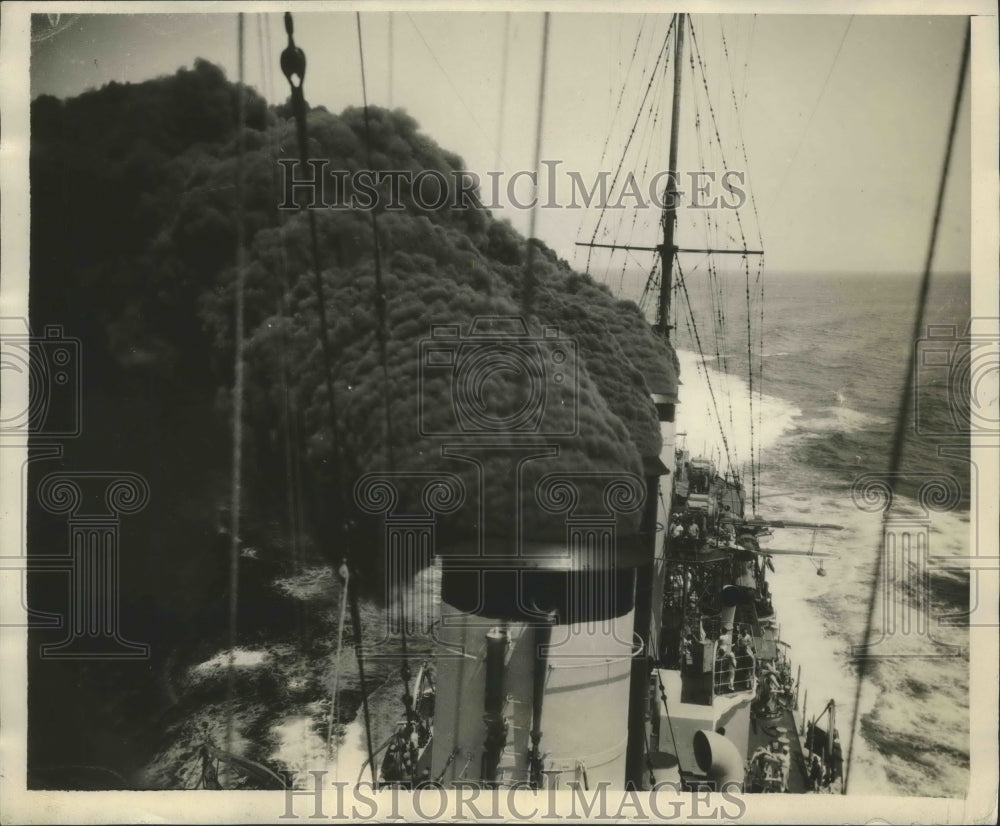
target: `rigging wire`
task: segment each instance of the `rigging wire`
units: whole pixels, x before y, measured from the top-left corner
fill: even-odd
[[[532,685],[530,744],[528,759],[529,770],[528,779],[531,788],[538,789],[541,785],[542,758],[539,745],[543,733],[541,729],[541,718],[543,707],[547,649],[550,640],[551,626],[544,623],[534,627],[535,642],[537,646]],[[535,188],[537,194],[537,176],[540,163],[548,58],[550,23],[550,12],[545,12],[543,18],[541,59],[534,154]],[[535,234],[538,205],[535,197],[530,217],[528,244],[521,299],[522,315],[526,326],[531,314],[535,288],[533,266],[536,245]],[[525,380],[530,382],[530,377],[525,373]],[[488,733],[487,744],[490,738]]]
[[[641,116],[661,62],[664,61],[664,72],[666,71],[669,60],[669,39],[674,27],[674,19],[672,19],[667,31],[655,64],[650,74],[650,79],[646,87],[639,105],[635,119],[628,135],[614,174],[609,190],[609,195],[614,192],[619,177],[624,166],[625,158],[634,137]],[[602,205],[590,242],[592,246],[595,242],[609,203],[605,202]],[[594,247],[590,246],[588,250],[585,272],[589,274],[592,255]]]
[[[621,108],[624,96],[642,37],[645,24],[646,15],[644,14],[641,19],[629,64],[619,90],[618,98],[609,122],[609,128],[606,134],[600,157],[597,164],[598,170],[602,167],[607,154],[614,125]],[[577,251],[574,248],[574,264]],[[621,62],[619,58],[619,72],[620,74]],[[613,94],[612,89],[609,87],[609,94]],[[579,239],[579,228],[576,238]]]
[[[715,255],[710,252],[706,255],[707,265],[707,289],[710,300],[717,361],[722,376],[721,389],[726,399],[730,432],[735,431],[734,416],[730,378],[726,315],[726,296]],[[717,165],[714,150],[718,149],[722,167],[727,169],[718,130],[705,141],[702,136],[702,112],[699,104],[698,91],[700,86],[704,89],[707,104],[711,112],[711,102],[706,81],[703,77],[700,84],[695,70],[695,52],[693,48],[689,54],[689,63],[693,93],[692,99],[695,110],[696,145],[701,169],[713,168]],[[710,211],[705,212],[706,245],[710,250],[721,245],[719,241],[719,226],[713,219]],[[706,142],[713,157],[711,163],[706,166],[702,144]],[[734,445],[730,466],[734,468],[740,464],[739,453]],[[708,377],[707,366],[701,365],[704,375]],[[720,429],[723,423],[719,420]]]
[[[391,414],[387,349],[386,298],[381,261],[381,253],[379,240],[377,208],[373,207],[369,212],[371,219],[375,290],[373,295],[377,325],[377,340],[383,380],[384,433],[386,441],[389,470],[395,470],[393,436]],[[369,170],[373,170],[371,126],[367,93],[363,42],[360,12],[356,12],[356,18],[363,101],[363,112],[365,133],[366,155]]]
[[[653,92],[652,99],[653,103],[648,112],[638,147],[638,154],[645,159],[639,174],[639,181],[645,181],[652,155],[652,145],[660,115],[661,107],[663,99],[660,90],[667,72],[657,73],[657,85]],[[620,299],[629,258],[634,258],[628,248],[632,243],[640,210],[641,200],[631,208],[631,220],[625,246],[621,249],[624,253],[618,286],[618,296]],[[608,270],[616,250],[612,248],[608,262]],[[623,214],[618,231],[619,235],[625,218]]]
[[[590,265],[594,249],[593,244],[602,228],[606,212],[611,202],[610,197],[615,194],[620,176],[625,167],[625,162],[639,128],[640,120],[645,114],[644,127],[640,141],[640,145],[649,133],[648,126],[653,107],[652,101],[647,110],[647,100],[658,100],[658,94],[654,93],[651,99],[650,95],[655,83],[657,89],[665,76],[669,61],[669,38],[674,25],[672,19],[655,62],[650,72],[643,96],[636,110],[636,114],[620,155],[607,195],[607,200],[601,204],[601,208],[591,236],[585,272],[590,273]],[[619,203],[625,196],[624,187],[618,198]],[[606,281],[610,265],[610,259],[604,273]],[[618,231],[620,233],[623,219],[618,221]],[[604,238],[608,235],[609,230],[605,227],[603,231]],[[665,61],[663,65],[663,73],[659,71],[661,61]],[[639,81],[645,80],[645,72]],[[612,258],[615,250],[611,251]],[[608,140],[611,133],[609,129]]]
[[[307,214],[319,326],[325,388],[327,395],[331,434],[331,450],[334,475],[333,508],[337,515],[343,517],[343,492],[340,443],[336,399],[333,378],[333,358],[329,338],[329,329],[326,312],[326,299],[323,281],[315,210],[304,207]],[[289,44],[281,55],[280,65],[290,85],[293,113],[296,123],[300,161],[303,166],[307,166],[308,156],[306,107],[303,88],[306,62],[305,53],[295,45],[293,35],[294,27],[291,13],[286,11],[284,21]]]
[[[729,383],[728,356],[726,337],[725,297],[719,277],[715,257],[710,251],[707,256],[708,291],[711,303],[716,362],[721,370],[728,407],[730,428],[734,429],[732,398]],[[696,146],[699,166],[702,170],[714,168],[714,164],[706,164],[702,146],[703,142],[701,123],[702,118],[697,95],[697,85],[694,67],[694,58],[693,53],[689,57],[692,79],[692,89],[696,92],[692,96],[695,113]],[[711,211],[706,211],[704,224],[705,232],[705,247],[710,250],[719,246],[717,242],[717,227],[712,218]],[[709,143],[710,150],[713,144]]]
[[[918,342],[922,334],[931,278],[932,267],[939,231],[941,218],[969,60],[971,27],[967,22],[946,147],[937,192],[930,237],[918,298],[911,339]],[[871,641],[876,602],[879,592],[885,545],[880,542],[877,550],[867,608],[864,642],[860,649],[865,653],[858,655],[858,672],[848,746],[849,750],[844,773],[842,792],[847,793],[860,712],[861,693],[864,680],[869,670]],[[912,348],[899,403],[887,478],[889,508],[895,494],[896,478],[902,463],[910,408],[914,389],[913,380],[916,366],[917,350]]]
[[[324,378],[328,399],[334,472],[334,510],[343,520],[347,515],[344,509],[341,461],[333,380],[333,359],[329,340],[325,296],[320,260],[317,225],[314,211],[307,208],[313,269],[324,371]],[[291,12],[286,12],[284,18],[286,32],[288,36],[288,45],[281,55],[281,68],[291,88],[292,107],[295,118],[301,164],[306,165],[308,152],[306,110],[303,88],[306,65],[305,53],[294,43],[294,26]],[[363,660],[360,616],[356,587],[351,593],[352,624],[355,638],[355,649],[358,661],[359,679],[368,749],[371,756],[371,730]],[[342,524],[342,529],[348,529],[348,524]],[[372,767],[373,783],[376,778]]]
[[[759,460],[755,458],[758,452],[756,445],[757,440],[754,425],[754,375],[752,359],[752,335],[749,259],[745,254],[743,260],[745,275],[747,315],[748,395],[750,418],[750,459],[752,506],[755,512],[758,498],[757,464]],[[714,107],[711,101],[705,68],[693,23],[689,23],[693,47],[692,54],[696,54],[706,96],[712,124],[724,169],[729,169],[724,150]],[[747,249],[746,235],[738,209],[735,214],[743,250]]]
[[[756,195],[749,172],[749,162],[743,130],[743,116],[735,88],[735,81],[733,77],[729,51],[724,29],[720,24],[723,49],[729,69],[730,90],[737,125],[738,147],[741,153],[757,232],[757,249],[764,249],[761,224]],[[763,434],[763,398],[764,356],[763,345],[764,335],[765,289],[763,277],[764,255],[758,257],[754,282],[759,288],[758,363],[757,382],[758,392],[757,415],[757,433]],[[753,491],[752,506],[755,513],[761,497],[759,491],[760,479],[760,456],[761,446],[757,444],[757,480]],[[745,81],[747,64],[745,62]]]
[[[340,593],[340,603],[336,654],[335,661],[334,680],[331,692],[331,708],[328,721],[327,740],[327,751],[328,759],[333,757],[335,751],[334,744],[334,729],[339,720],[339,688],[341,668],[344,627],[348,600],[349,578],[349,568],[343,563],[339,571],[342,582]]]
[[[375,280],[374,300],[377,323],[377,335],[383,379],[384,422],[388,464],[390,473],[394,468],[393,440],[388,369],[386,330],[386,298],[382,275],[377,216],[377,208],[370,209],[372,233]],[[368,755],[371,762],[372,779],[376,782],[368,695],[365,683],[360,614],[356,587],[351,593],[352,622],[354,626],[355,646],[358,668]],[[370,116],[367,94],[362,28],[360,12],[356,12],[356,23],[362,86],[366,151],[369,170],[373,169],[371,146]],[[403,663],[404,699],[408,721],[412,716],[412,702],[409,695],[409,673],[407,661],[405,622],[402,622],[401,655]],[[341,567],[349,569],[346,563]]]
[[[678,749],[677,742],[673,726],[667,698],[666,690],[658,669],[656,672],[660,696],[667,717],[668,725],[674,750],[674,755],[679,755],[680,753]]]
[[[288,543],[292,557],[292,572],[300,576],[304,568],[304,559],[302,538],[305,521],[303,506],[303,486],[300,454],[303,449],[296,391],[292,384],[289,354],[291,343],[289,332],[293,324],[289,307],[289,295],[294,286],[291,282],[286,231],[287,222],[285,212],[278,207],[279,200],[274,199],[275,228],[279,235],[278,254],[279,289],[276,300],[276,317],[279,325],[277,341],[279,360],[281,423],[284,446]],[[271,52],[270,15],[257,14],[260,71],[265,100],[276,99],[271,64],[267,57]],[[306,606],[296,600],[294,611],[297,638],[300,652],[308,652],[310,635]],[[271,159],[272,185],[275,192],[281,192],[278,171],[280,134],[269,131],[267,142]],[[304,748],[308,732],[303,726],[301,743]]]
[[[623,82],[620,88],[617,102],[611,120],[612,128],[620,110],[624,95],[635,59],[642,35],[645,22],[646,15],[644,14],[640,22],[639,32],[637,34],[630,62]],[[606,156],[612,132],[609,127],[598,163],[598,167],[602,166]]]
[[[226,726],[225,733],[226,751],[231,752],[233,747],[235,703],[235,651],[237,640],[238,598],[240,542],[240,512],[242,504],[242,458],[244,383],[244,299],[246,256],[245,252],[244,169],[245,137],[244,131],[245,111],[245,73],[244,16],[242,12],[237,14],[237,48],[238,58],[236,200],[236,265],[234,323],[234,374],[232,419],[233,423],[232,449],[228,604],[228,652],[226,690]]]
[[[540,160],[546,87],[549,39],[550,13],[545,11],[543,22],[541,63],[534,153],[535,189],[537,193],[537,179]],[[526,324],[530,316],[534,302],[535,284],[534,263],[536,243],[535,238],[538,209],[537,198],[535,196],[530,217],[528,244],[522,291],[522,311]]]
[[[297,420],[297,404],[291,381],[291,373],[288,355],[289,348],[288,325],[290,318],[286,294],[291,287],[285,235],[285,216],[275,200],[275,225],[282,243],[278,245],[279,288],[276,302],[277,318],[281,321],[278,344],[282,425],[285,448],[286,501],[289,535],[288,539],[292,554],[293,571],[300,573],[302,565],[302,533],[303,515],[301,511],[302,489],[301,470],[296,449],[300,442]],[[275,96],[270,64],[266,57],[272,51],[267,14],[256,14],[260,68],[265,100],[273,100]],[[276,192],[280,191],[278,176],[277,151],[279,140],[276,136],[268,139],[272,171],[272,185]],[[304,639],[305,628],[299,627],[300,639]]]
[[[757,14],[753,14],[752,18],[746,55],[744,61],[744,69],[743,84],[741,90],[741,99],[745,104],[749,95],[749,64],[753,54],[754,38],[756,30],[757,18]],[[740,127],[742,130],[743,119],[741,112],[740,121]]]
[[[854,18],[853,14],[848,20],[820,91],[814,103],[813,108],[799,138],[798,142],[790,160],[786,166],[784,173],[772,199],[766,214],[771,215],[770,207],[779,202],[779,198],[792,167],[803,144],[810,125],[818,109],[836,66]]]
[[[688,313],[689,328],[698,348],[701,365],[704,369],[704,353],[684,275],[678,259],[674,259],[677,270],[677,281],[679,290],[683,292]],[[715,415],[728,464],[731,469],[735,478],[739,478],[739,473],[735,464],[722,423],[722,419],[718,409],[718,405],[712,383],[707,370],[703,370]]]
[[[388,14],[388,105],[391,110],[393,107],[394,77],[394,15],[391,10]]]
[[[507,80],[508,76],[509,44],[511,15],[508,11],[505,16],[501,70],[501,78],[499,96],[499,106],[497,128],[495,163],[499,170],[502,158],[501,152],[504,130]]]
[[[418,26],[411,15],[407,11],[406,16],[433,60],[452,89],[456,97],[466,111],[470,119],[480,132],[485,139],[489,142],[489,137],[486,131],[475,116],[472,110],[461,95],[448,72],[444,68]]]

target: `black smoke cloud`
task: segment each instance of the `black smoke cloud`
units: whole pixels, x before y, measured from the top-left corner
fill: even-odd
[[[237,199],[236,89],[215,66],[199,60],[193,69],[141,84],[113,84],[65,102],[42,96],[32,106],[32,315],[37,318],[77,318],[96,372],[109,381],[139,371],[165,400],[194,387],[216,396],[218,415],[228,415],[231,401],[234,262],[238,220],[246,225],[247,441],[249,488],[264,511],[282,499],[286,431],[303,457],[302,469],[317,524],[327,520],[337,529],[347,516],[326,513],[363,473],[389,470],[393,469],[456,472],[471,492],[477,489],[473,467],[441,457],[442,437],[420,435],[420,402],[431,431],[442,431],[453,414],[454,382],[440,370],[421,384],[420,344],[437,324],[457,325],[466,335],[478,316],[520,316],[527,242],[506,223],[483,209],[416,210],[404,186],[405,211],[378,215],[378,238],[383,264],[387,374],[382,369],[375,298],[372,227],[369,214],[324,210],[315,213],[332,353],[336,424],[331,424],[306,215],[277,210],[281,195],[278,160],[298,154],[289,105],[270,106],[248,89],[243,198]],[[525,473],[521,506],[532,535],[557,539],[564,533],[562,519],[543,516],[534,500],[534,484],[546,473],[641,473],[642,457],[660,453],[660,436],[649,388],[677,383],[673,352],[652,334],[638,309],[581,274],[576,274],[540,242],[533,262],[538,287],[527,327],[536,338],[550,325],[577,347],[578,426],[571,435],[538,434],[523,443],[558,446],[559,456],[530,464]],[[328,158],[330,169],[436,169],[450,182],[464,162],[424,135],[406,112],[372,108],[367,133],[362,109],[353,107],[337,116],[319,107],[309,112],[309,151],[313,158]],[[507,460],[493,457],[485,467],[485,531],[503,533],[512,505]],[[524,387],[514,374],[497,374],[486,384],[485,404],[494,418],[516,409]],[[547,429],[573,431],[565,388],[546,374]],[[399,510],[418,509],[417,488],[403,482]],[[458,521],[459,531],[480,529],[472,518]],[[583,491],[583,502],[596,505],[597,489]],[[634,531],[636,513],[620,523]],[[334,426],[341,453],[332,451]]]

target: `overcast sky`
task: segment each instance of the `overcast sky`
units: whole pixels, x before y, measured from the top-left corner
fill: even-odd
[[[857,273],[918,272],[924,261],[967,17],[810,15],[698,15],[692,18],[728,168],[749,171],[769,270],[797,272],[838,271]],[[443,13],[398,11],[362,13],[369,102],[405,108],[435,140],[464,159],[467,168],[483,176],[496,168],[508,174],[533,167],[543,16],[535,13]],[[560,197],[569,200],[567,171],[576,170],[589,182],[603,169],[613,173],[671,15],[552,13],[541,157],[560,161]],[[112,81],[134,82],[174,71],[204,56],[236,78],[236,14],[64,15],[57,20],[38,18],[32,50],[31,93],[67,97]],[[295,13],[296,39],[307,55],[306,98],[335,112],[361,102],[360,62],[354,13]],[[936,264],[941,272],[969,269],[969,95],[966,89]],[[285,99],[289,89],[277,66],[286,41],[281,13],[247,15],[247,81],[272,101]],[[538,211],[537,235],[580,268],[585,261],[573,242],[589,239],[597,216],[592,210],[552,209]],[[661,113],[656,125],[642,121],[635,140],[652,156],[647,170],[666,169],[671,75],[652,87]],[[703,141],[713,137],[700,68],[684,67],[684,121],[690,125],[699,106]],[[699,160],[694,129],[681,130],[680,170],[721,169],[717,155]],[[655,245],[656,212],[650,208],[637,220],[631,243]],[[749,202],[741,212],[749,246],[756,246],[757,223]],[[498,211],[526,232],[530,213],[508,207]],[[705,240],[682,236],[693,215],[681,214],[682,244]],[[627,266],[647,267],[649,257],[639,253]],[[507,47],[506,94],[501,102],[505,43]],[[612,217],[630,226],[632,211]],[[622,269],[620,252],[611,269]],[[621,113],[612,119],[621,93]],[[741,134],[749,163],[742,160]]]

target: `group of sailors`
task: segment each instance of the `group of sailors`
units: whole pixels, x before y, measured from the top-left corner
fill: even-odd
[[[778,739],[771,742],[769,746],[759,746],[751,756],[747,773],[751,783],[751,788],[764,792],[788,792],[788,778],[791,766],[790,742],[788,737],[783,734]]]
[[[707,544],[711,547],[734,547],[736,542],[736,528],[732,520],[724,516],[716,519],[709,526],[706,514],[701,511],[683,511],[672,515],[668,529],[668,534],[676,550],[699,548]]]
[[[789,660],[781,657],[776,666],[774,662],[767,662],[760,670],[758,678],[758,691],[755,703],[758,714],[763,717],[773,717],[781,712],[787,700],[792,697],[794,686]]]
[[[791,767],[792,757],[789,740],[784,729],[778,729],[779,737],[768,745],[758,747],[751,756],[747,771],[750,788],[755,791],[768,792],[788,792],[788,779]],[[809,791],[814,792],[829,792],[840,775],[840,749],[839,736],[834,732],[834,749],[829,760],[825,760],[822,752],[814,751],[805,761],[804,772]]]
[[[415,719],[401,725],[394,734],[388,746],[382,765],[382,782],[426,780],[429,776],[429,769],[425,769],[421,778],[415,776],[420,749],[430,740],[431,733],[429,725],[419,716]]]
[[[670,538],[675,541],[686,541],[690,543],[699,543],[705,535],[704,517],[675,515],[671,520],[669,531]]]
[[[757,657],[753,640],[749,627],[743,625],[735,635],[732,631],[723,632],[715,646],[714,683],[716,693],[752,690],[758,685],[757,668]],[[682,670],[700,668],[697,651],[703,648],[706,640],[700,621],[696,627],[688,626],[683,634],[680,647],[680,666]]]
[[[752,637],[748,626],[742,626],[737,634],[726,632],[720,637],[716,650],[715,683],[718,691],[753,690],[756,678],[756,653]]]

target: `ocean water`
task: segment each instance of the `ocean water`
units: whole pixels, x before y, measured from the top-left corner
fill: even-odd
[[[755,364],[762,351],[763,376],[753,388],[753,441],[759,457],[759,513],[765,517],[840,524],[841,531],[776,530],[770,547],[823,550],[838,555],[822,564],[826,576],[818,576],[819,559],[777,556],[772,582],[783,638],[790,643],[793,661],[801,665],[810,716],[834,698],[842,741],[847,749],[858,675],[851,647],[864,642],[868,604],[883,542],[883,512],[862,509],[852,496],[852,484],[862,474],[886,472],[910,351],[917,282],[916,277],[794,276],[769,277],[765,284],[763,337],[760,333],[759,305],[754,304],[752,332]],[[871,640],[879,640],[860,698],[861,717],[851,767],[849,793],[964,797],[969,781],[969,665],[967,628],[948,617],[969,610],[968,574],[911,563],[877,600]],[[928,554],[935,559],[970,553],[969,496],[975,475],[961,456],[969,451],[951,415],[969,385],[936,367],[918,373],[918,412],[912,409],[894,514],[927,536]],[[724,339],[699,323],[702,353],[686,325],[680,322],[676,336],[682,381],[676,424],[692,452],[714,451],[724,466],[726,451],[713,410],[718,410],[734,465],[743,470],[751,451],[745,296],[734,283]],[[968,276],[935,279],[926,315],[927,324],[954,325],[960,339],[971,313]],[[918,500],[919,487],[933,474],[955,493],[942,510],[926,510]],[[707,293],[691,290],[695,320],[710,306]],[[959,353],[961,345],[942,338],[934,347]],[[939,434],[931,438],[914,432],[915,412],[923,430]],[[952,445],[957,456],[937,454],[940,444]],[[749,490],[752,483],[749,467],[743,473]],[[927,570],[926,582],[912,579]]]

